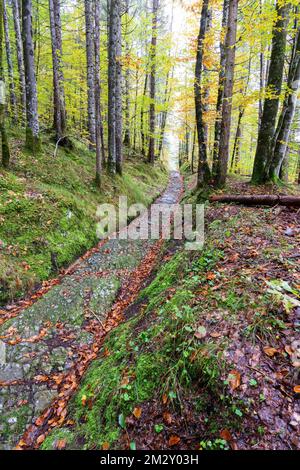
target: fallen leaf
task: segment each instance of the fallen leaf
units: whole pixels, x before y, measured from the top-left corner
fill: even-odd
[[[163,394],[162,399],[163,404],[166,405],[168,401],[168,398],[166,394]]]
[[[173,446],[177,445],[180,441],[181,440],[180,437],[176,436],[171,436],[169,439],[168,444],[169,442],[169,446]]]
[[[37,439],[36,443],[38,444],[36,445],[39,445],[43,443],[46,437],[43,433],[42,435],[40,435]]]
[[[164,412],[163,415],[163,419],[165,423],[170,425],[173,421],[173,418],[171,414],[167,412]]]
[[[212,280],[216,278],[216,274],[212,272],[209,272],[206,277],[207,280]]]
[[[86,406],[87,398],[86,394],[85,396],[84,394],[81,399],[82,406]]]
[[[107,442],[104,442],[102,445],[102,450],[109,450],[110,446],[111,445]]]
[[[241,378],[241,377],[240,373],[236,370],[233,370],[229,372],[228,378],[228,382],[230,387],[232,391],[236,389],[240,386]]]
[[[207,331],[205,327],[204,326],[200,326],[196,329],[198,330],[194,333],[194,336],[198,339],[202,339],[206,337],[207,335]]]
[[[66,441],[65,439],[62,439],[58,440],[56,444],[56,448],[57,450],[61,450],[65,448],[66,446]]]
[[[138,407],[135,407],[133,411],[133,416],[134,414],[135,418],[139,419],[141,416],[142,412],[142,408]]]
[[[293,390],[294,390],[295,393],[300,394],[300,385],[296,385]]]
[[[220,436],[222,439],[228,441],[226,442],[231,442],[232,440],[232,436],[229,430],[227,429],[225,429],[220,432]]]
[[[277,353],[278,353],[278,350],[272,347],[267,347],[269,346],[265,347],[264,346],[263,350],[267,356],[272,357]]]
[[[210,336],[213,338],[217,338],[222,336],[222,334],[217,332],[214,332],[210,333]]]

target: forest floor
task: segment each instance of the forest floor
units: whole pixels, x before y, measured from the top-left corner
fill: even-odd
[[[20,130],[16,129],[14,134],[10,135],[12,159],[10,169],[0,171],[0,306],[24,297],[50,278],[57,277],[58,272],[68,266],[89,249],[96,245],[97,239],[95,226],[97,206],[102,203],[117,203],[119,195],[127,196],[129,205],[133,203],[142,203],[148,206],[160,193],[167,184],[168,178],[167,172],[160,166],[151,167],[132,151],[125,148],[126,160],[123,177],[113,178],[104,172],[101,193],[95,185],[93,179],[95,162],[94,156],[83,143],[74,140],[72,149],[60,148],[54,158],[55,145],[49,136],[44,137],[42,151],[35,157],[24,150],[23,143],[20,139]]]
[[[6,363],[0,366],[1,446],[8,449],[18,443],[19,448],[66,449],[300,449],[300,292],[299,211],[279,206],[267,208],[206,203],[205,232],[205,245],[202,251],[186,252],[183,242],[132,242],[111,240],[85,257],[35,303],[4,322],[0,330],[2,350],[6,351]],[[231,179],[225,192],[274,192],[274,187],[254,188],[245,181]],[[162,199],[169,204],[179,199],[181,192],[181,180],[175,173]],[[184,202],[201,202],[203,195],[195,192],[191,180],[186,186]],[[280,188],[281,193],[287,192],[288,188]]]

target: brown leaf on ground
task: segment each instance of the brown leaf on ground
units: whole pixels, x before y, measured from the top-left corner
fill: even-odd
[[[220,433],[220,437],[224,440],[228,442],[231,442],[232,440],[233,439],[231,434],[229,430],[227,429],[223,429]]]
[[[170,447],[177,445],[180,441],[181,440],[179,436],[174,436],[176,435],[170,437],[168,442],[169,446],[172,446]]]
[[[102,450],[109,450],[110,446],[111,445],[107,442],[104,442],[102,445]]]
[[[272,347],[269,347],[267,346],[263,348],[264,353],[268,356],[271,357],[273,357],[277,352],[278,354],[278,350]]]
[[[236,370],[233,370],[229,372],[228,378],[228,382],[230,387],[232,391],[236,389],[240,386],[241,381],[241,377],[240,373]]]
[[[163,419],[165,423],[169,425],[172,424],[173,420],[173,418],[171,414],[167,412],[164,412],[163,415]]]
[[[65,439],[61,439],[57,441],[56,444],[56,448],[57,450],[61,450],[65,448],[66,446],[66,441]]]
[[[142,408],[138,407],[135,407],[133,411],[133,414],[137,420],[138,419],[141,417],[142,412]]]
[[[293,390],[294,390],[295,393],[300,394],[300,385],[296,385]]]

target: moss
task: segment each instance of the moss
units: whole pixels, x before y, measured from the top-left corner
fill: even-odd
[[[47,436],[41,447],[41,450],[55,450],[56,448],[57,442],[61,440],[65,442],[65,447],[68,448],[73,447],[74,440],[74,436],[71,430],[67,428],[62,428],[60,429],[54,430],[54,432],[50,434],[52,435]]]
[[[114,177],[104,174],[101,191],[94,185],[94,155],[82,144],[75,142],[71,148],[60,148],[57,157],[53,158],[54,146],[50,140],[44,140],[41,152],[34,154],[19,147],[19,130],[14,130],[10,140],[13,154],[17,156],[9,170],[2,170],[0,181],[0,301],[3,304],[24,296],[37,284],[56,274],[51,261],[53,253],[56,258],[58,268],[68,265],[83,253],[97,244],[96,227],[96,211],[98,204],[105,202],[117,203],[119,195],[127,195],[129,204],[139,202],[148,205],[161,191],[167,182],[167,173],[159,166],[153,168],[141,161],[137,155],[134,160],[127,160],[124,166],[124,175]]]

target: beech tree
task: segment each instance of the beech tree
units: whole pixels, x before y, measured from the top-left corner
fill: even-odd
[[[215,184],[218,186],[224,186],[226,179],[228,163],[229,153],[230,136],[231,122],[232,102],[234,79],[235,59],[237,27],[238,4],[238,0],[232,0],[229,2],[227,31],[225,45],[225,67],[224,88],[222,110],[222,116],[220,134],[219,149],[217,169],[215,180]]]
[[[26,147],[34,153],[40,149],[39,124],[37,90],[35,68],[34,51],[32,29],[32,0],[23,0],[22,9],[22,24],[23,46],[26,88]]]
[[[52,52],[53,70],[53,102],[54,124],[54,128],[56,132],[56,137],[58,141],[65,137],[66,123],[65,97],[64,88],[64,79],[62,63],[62,47],[61,28],[60,5],[60,0],[49,0],[50,22]]]
[[[152,35],[150,51],[150,99],[149,122],[149,140],[148,161],[153,164],[155,159],[155,135],[156,113],[155,109],[156,87],[156,58],[157,36],[158,7],[158,0],[152,0]]]
[[[279,107],[279,102],[282,85],[285,59],[287,35],[287,27],[289,16],[290,4],[282,2],[278,0],[276,4],[276,9],[277,17],[273,29],[272,50],[268,75],[267,88],[270,95],[265,98],[261,123],[260,127],[252,177],[252,182],[257,184],[266,182],[272,177],[269,172],[272,158],[272,145],[275,133],[277,116]]]
[[[3,69],[3,24],[4,0],[0,0],[0,128],[1,138],[2,160],[2,164],[6,169],[9,165],[10,157],[10,153],[8,143],[7,133],[5,123],[5,85]]]
[[[198,186],[204,183],[208,183],[210,179],[210,171],[207,160],[207,149],[204,129],[203,114],[203,108],[204,106],[202,98],[202,88],[201,84],[202,80],[203,64],[203,44],[204,42],[209,14],[209,0],[204,0],[202,8],[199,33],[197,43],[197,50],[196,61],[194,91],[195,93],[195,103],[196,121],[198,141],[198,150],[199,154],[198,163],[198,175],[197,182]]]
[[[24,59],[21,28],[21,18],[19,6],[19,0],[12,0],[14,25],[16,45],[17,63],[18,67],[20,92],[22,109],[23,114],[26,110],[26,87],[25,80]]]

